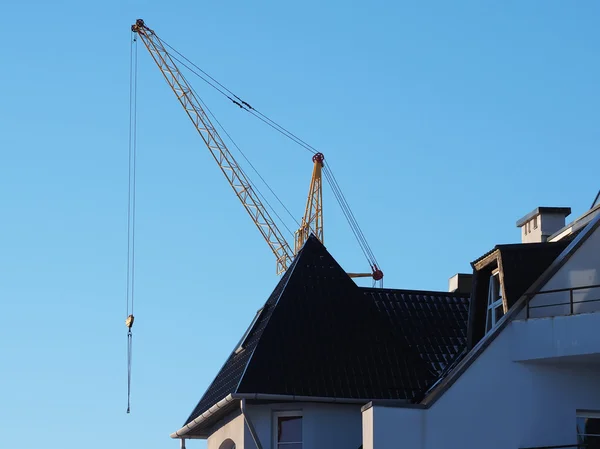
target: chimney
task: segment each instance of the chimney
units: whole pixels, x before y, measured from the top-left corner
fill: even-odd
[[[535,243],[546,242],[549,237],[556,232],[565,227],[565,219],[571,212],[571,208],[567,207],[538,207],[524,217],[517,221],[516,226],[521,229],[522,243]]]
[[[472,274],[465,274],[459,273],[452,276],[449,280],[449,284],[448,291],[452,293],[454,292],[461,293],[471,293],[472,281]]]

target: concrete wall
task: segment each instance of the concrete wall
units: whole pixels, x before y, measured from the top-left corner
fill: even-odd
[[[303,417],[303,449],[357,449],[362,443],[362,421],[360,405],[344,405],[309,403],[299,403],[271,404],[261,405],[247,404],[247,414],[254,426],[263,449],[273,449],[273,413],[277,411],[296,410],[302,411]],[[244,438],[245,444],[244,449],[257,449],[247,428],[246,429]]]
[[[207,442],[207,449],[219,449],[222,443],[227,439],[231,439],[236,445],[236,449],[244,447],[244,420],[239,411],[236,411],[223,421],[222,425],[217,430],[212,433]]]

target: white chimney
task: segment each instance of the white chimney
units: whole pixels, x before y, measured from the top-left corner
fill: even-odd
[[[449,284],[448,291],[451,293],[455,292],[460,293],[470,293],[472,285],[472,274],[457,273],[449,279]]]
[[[521,229],[522,243],[535,243],[546,242],[550,236],[561,229],[565,226],[565,219],[571,212],[571,208],[567,207],[539,207],[517,221],[516,226]]]

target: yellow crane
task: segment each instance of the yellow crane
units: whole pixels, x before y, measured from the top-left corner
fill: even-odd
[[[323,243],[323,220],[322,177],[325,160],[324,156],[308,145],[288,132],[284,132],[288,137],[293,136],[297,143],[301,143],[313,153],[313,169],[305,211],[299,228],[294,235],[294,251],[280,231],[246,175],[229,150],[214,126],[196,94],[176,65],[174,60],[154,31],[147,27],[142,19],[138,19],[131,27],[132,32],[139,36],[179,101],[240,201],[275,255],[277,274],[285,272],[298,252],[312,233]],[[130,121],[133,117],[133,141],[130,127],[130,185],[129,200],[133,202],[128,212],[127,320],[127,360],[128,374],[127,413],[130,413],[132,341],[134,283],[135,215],[135,111],[135,98],[130,105]],[[369,247],[332,173],[325,170],[326,175],[357,239],[371,266],[372,273],[347,273],[351,277],[372,277],[374,281],[381,281],[383,276]],[[239,101],[228,98],[243,109],[255,111],[251,106],[236,97]]]
[[[190,86],[161,40],[152,29],[146,26],[142,19],[138,19],[131,27],[132,31],[137,34],[147,49],[206,145],[237,196],[267,243],[275,256],[277,275],[285,272],[294,257],[312,233],[323,243],[322,173],[325,158],[321,152],[313,155],[313,169],[305,212],[301,224],[294,237],[294,252],[277,226],[247,177],[221,138],[191,86]],[[374,265],[372,273],[348,273],[352,277],[372,277],[376,281],[384,277],[381,271]],[[232,101],[242,108],[242,105],[233,99]]]

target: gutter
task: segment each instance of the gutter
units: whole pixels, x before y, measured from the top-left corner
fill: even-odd
[[[245,401],[249,400],[275,402],[302,402],[348,404],[362,405],[371,403],[372,398],[343,398],[312,396],[284,395],[272,394],[250,393],[232,393],[217,403],[212,407],[169,436],[174,439],[195,438],[200,438],[197,436],[187,436],[187,434],[226,407],[230,406],[233,401],[239,401],[243,402],[242,409],[242,413],[245,414]],[[377,404],[388,404],[398,406],[409,406],[410,400],[386,399],[381,400],[376,400]]]
[[[218,402],[206,411],[184,426],[180,429],[171,434],[170,437],[174,439],[180,438],[184,438],[187,433],[188,433],[199,425],[222,409],[229,405],[232,401],[237,400],[230,394]]]

